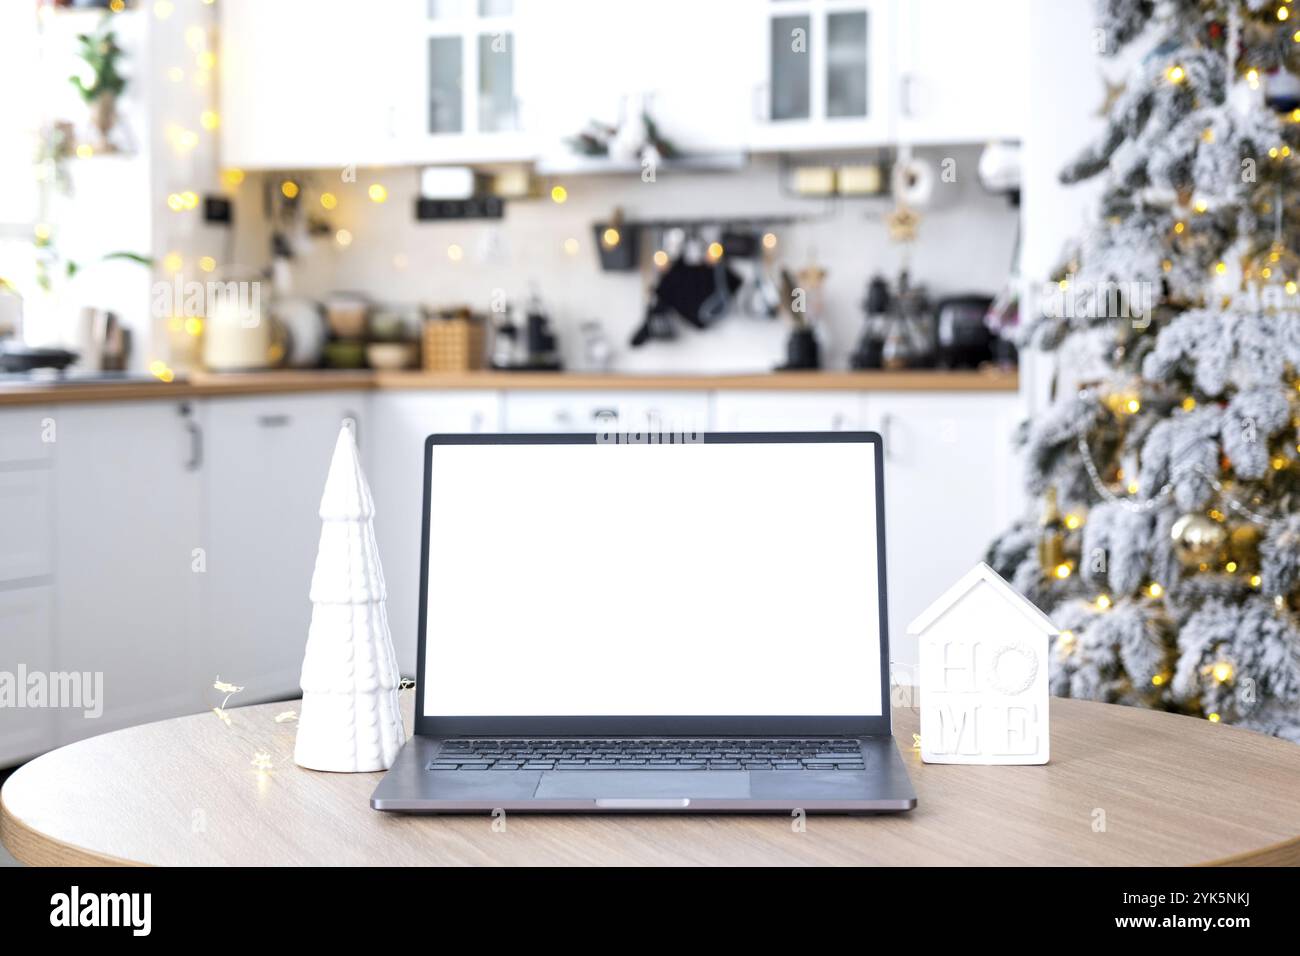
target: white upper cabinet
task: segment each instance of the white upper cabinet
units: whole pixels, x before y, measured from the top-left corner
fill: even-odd
[[[400,0],[394,6],[403,12],[390,39],[387,55],[393,56],[389,81],[401,87],[401,104],[397,113],[402,152],[414,163],[529,160],[536,154],[535,138],[525,126],[522,111],[522,51],[534,58],[538,52],[524,28],[526,0]]]
[[[594,119],[614,126],[639,108],[648,111],[662,135],[684,154],[814,150],[879,146],[895,142],[956,143],[1020,137],[1024,119],[1027,0],[662,0],[649,6],[605,0],[392,0],[363,7],[347,0],[224,0],[220,6],[224,68],[221,73],[223,163],[253,169],[541,160],[544,169],[589,165],[565,143]]]
[[[902,141],[921,144],[977,142],[1022,138],[1026,118],[1027,88],[1026,50],[1028,42],[1029,0],[927,0],[923,2],[898,2],[898,63],[897,136]]]
[[[521,60],[522,109],[526,127],[538,135],[544,167],[563,169],[566,161],[582,163],[567,142],[594,120],[616,127],[640,107],[651,116],[662,136],[684,155],[739,151],[745,147],[753,73],[754,0],[659,0],[651,6],[606,0],[514,0],[522,8],[522,28],[535,55]]]
[[[386,163],[398,159],[397,90],[389,57],[395,15],[377,5],[365,8],[346,0],[221,0],[220,9],[222,68],[219,72],[222,109],[221,160],[224,165],[255,169],[289,169]]]
[[[893,6],[888,0],[762,0],[746,5],[761,30],[754,47],[760,52],[758,79],[753,89],[751,147],[761,150],[825,149],[886,143],[891,134],[892,50],[894,45]]]

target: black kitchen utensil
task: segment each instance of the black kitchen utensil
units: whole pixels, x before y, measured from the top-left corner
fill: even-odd
[[[741,279],[723,263],[691,265],[680,259],[672,263],[659,281],[654,297],[660,305],[671,309],[696,328],[705,329],[725,311],[730,299],[741,285]]]
[[[739,259],[747,259],[760,257],[762,250],[761,239],[757,232],[730,230],[722,234],[720,241],[725,254],[728,258]]]
[[[639,347],[650,341],[670,341],[677,338],[677,330],[666,308],[653,297],[647,308],[642,324],[634,331],[630,341],[631,347]]]
[[[935,311],[935,330],[939,365],[948,368],[974,368],[993,359],[993,337],[985,322],[985,317],[993,301],[991,297],[983,295],[963,295],[943,299],[937,305]]]
[[[786,362],[777,371],[792,370],[813,370],[821,368],[820,347],[813,329],[809,325],[793,329],[787,341]]]
[[[595,244],[598,251],[600,266],[603,271],[629,271],[634,270],[639,267],[640,229],[629,228],[619,221],[594,223],[593,228]]]
[[[22,372],[43,368],[61,370],[74,363],[78,359],[78,354],[64,349],[29,347],[19,343],[0,343],[0,371],[9,372]]]

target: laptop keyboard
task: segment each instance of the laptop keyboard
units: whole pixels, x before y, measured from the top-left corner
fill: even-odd
[[[856,739],[683,739],[459,739],[446,741],[427,769],[432,770],[706,770],[864,770],[864,759]]]

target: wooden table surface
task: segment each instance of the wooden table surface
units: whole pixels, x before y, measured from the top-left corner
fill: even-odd
[[[380,775],[317,773],[291,763],[296,723],[274,719],[297,704],[278,703],[231,710],[229,726],[210,713],[145,725],[84,740],[42,756],[14,772],[0,794],[0,837],[16,859],[33,864],[624,864],[1091,864],[1300,863],[1300,746],[1230,727],[1163,713],[1056,698],[1051,701],[1051,763],[1038,767],[924,766],[912,746],[918,715],[908,708],[895,709],[896,735],[919,795],[919,807],[910,813],[867,817],[810,816],[802,833],[785,816],[509,816],[503,829],[487,817],[402,816],[371,811],[367,800]],[[271,770],[259,771],[251,763],[258,750],[270,755]]]

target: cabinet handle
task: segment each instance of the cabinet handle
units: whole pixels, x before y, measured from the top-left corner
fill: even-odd
[[[752,90],[752,110],[754,120],[761,123],[769,122],[769,97],[770,83],[757,83]]]
[[[618,410],[614,408],[597,408],[592,411],[592,418],[597,421],[604,419],[608,419],[612,421],[617,422],[619,418]]]
[[[184,466],[187,471],[192,472],[199,470],[203,462],[203,439],[201,427],[193,418],[193,411],[189,403],[184,403],[179,406],[179,413],[182,417],[184,426],[189,436],[190,442],[190,455]]]
[[[485,417],[483,412],[479,411],[475,411],[472,415],[470,428],[471,432],[476,433],[481,432],[484,426]]]
[[[885,413],[881,419],[881,426],[882,448],[883,454],[886,459],[892,459],[894,456],[892,452],[893,444],[893,432],[894,416],[890,413]]]
[[[831,426],[831,431],[839,431],[843,430],[845,420],[845,416],[841,413],[838,412],[833,415]]]
[[[260,427],[267,428],[271,428],[284,427],[289,425],[291,420],[289,415],[285,414],[258,415],[257,422]]]
[[[904,73],[901,79],[900,100],[900,107],[903,117],[907,119],[915,119],[915,111],[913,103],[916,77],[911,73]]]
[[[352,429],[354,440],[359,450],[362,444],[360,417],[356,411],[349,409],[345,409],[342,422]]]

